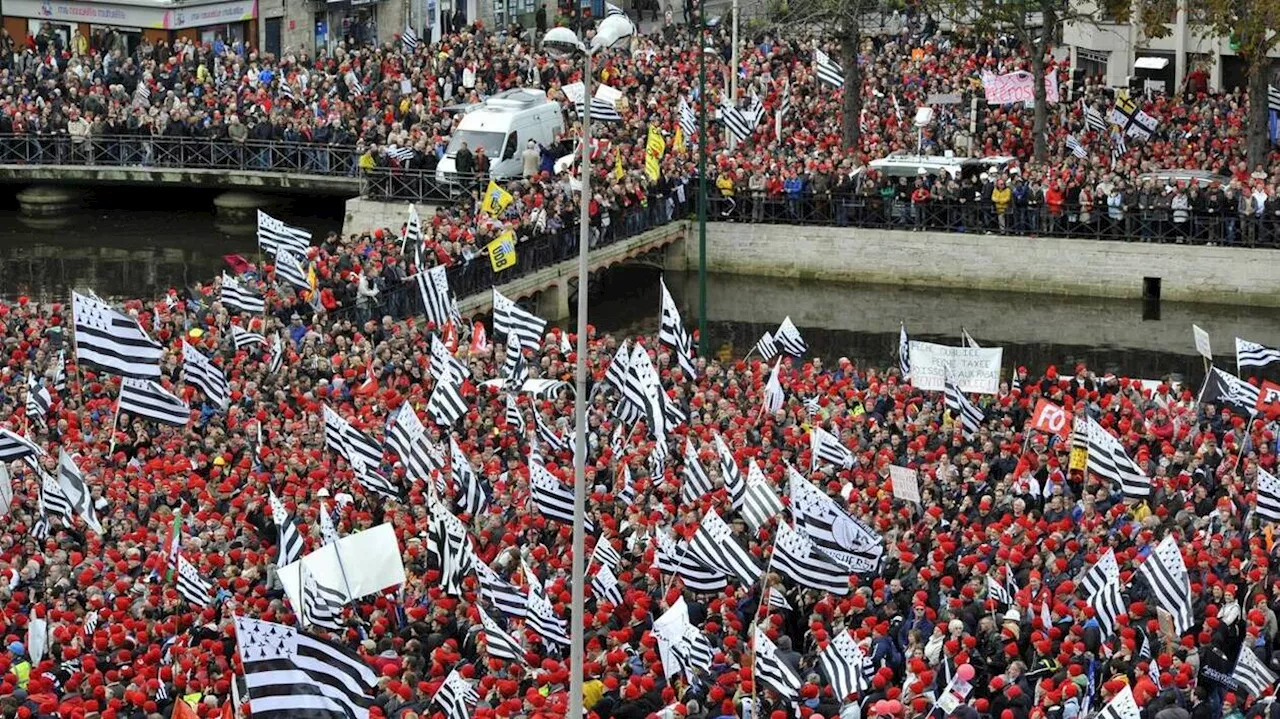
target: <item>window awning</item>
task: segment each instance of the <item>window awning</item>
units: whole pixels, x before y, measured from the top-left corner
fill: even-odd
[[[1164,57],[1151,56],[1145,57],[1137,58],[1135,62],[1134,67],[1138,69],[1157,70],[1161,70],[1167,67],[1169,63],[1169,59]]]

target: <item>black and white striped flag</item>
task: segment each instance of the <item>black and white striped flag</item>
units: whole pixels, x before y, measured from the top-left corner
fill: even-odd
[[[1127,683],[1123,687],[1104,708],[1094,715],[1094,719],[1141,719],[1142,713],[1135,700],[1131,689]]]
[[[541,412],[535,411],[533,414],[536,432],[539,441],[546,445],[548,449],[551,453],[557,453],[565,451],[569,448],[568,442],[559,435],[543,420]]]
[[[504,354],[504,360],[501,372],[503,390],[508,393],[518,393],[529,378],[529,369],[519,345],[519,339],[513,334],[509,334],[507,338]]]
[[[757,463],[752,459],[749,464],[747,486],[741,512],[744,519],[754,532],[758,532],[773,517],[781,513],[783,506],[780,500],[764,476]]]
[[[59,351],[54,361],[51,372],[51,383],[53,391],[60,395],[66,392],[67,384],[67,378],[65,354],[65,349]]]
[[[685,97],[681,96],[678,110],[679,114],[679,123],[686,140],[691,141],[697,135],[698,129],[698,122],[697,117],[692,108]]]
[[[524,437],[526,430],[526,426],[523,414],[520,410],[516,396],[512,394],[505,394],[505,403],[504,418],[507,429],[518,437]]]
[[[686,588],[697,593],[712,593],[724,590],[728,585],[728,579],[726,575],[703,564],[693,557],[686,542],[673,539],[665,534],[659,533],[656,538],[657,547],[655,555],[655,561],[660,571],[679,576]]]
[[[220,298],[224,306],[253,314],[263,313],[265,309],[265,300],[250,288],[242,283],[237,279],[224,273],[221,280]]]
[[[267,340],[262,334],[242,328],[237,325],[232,324],[230,328],[234,347],[238,350],[254,347],[256,345],[267,345]]]
[[[416,33],[411,26],[406,26],[401,36],[402,46],[405,53],[412,53],[417,49],[419,42]]]
[[[768,587],[766,591],[765,601],[770,610],[780,610],[793,611],[794,608],[783,592],[774,587]]]
[[[455,498],[460,510],[474,518],[484,511],[489,506],[490,500],[489,490],[457,443],[454,437],[450,434],[450,462],[451,476],[455,489]]]
[[[349,600],[343,590],[322,585],[306,567],[305,564],[299,564],[299,570],[303,575],[300,589],[302,609],[299,613],[299,623],[301,627],[317,627],[336,632],[343,631],[345,624],[343,617],[344,607]]]
[[[423,239],[423,230],[421,220],[415,204],[410,203],[407,220],[401,236],[401,252],[404,253],[407,247],[412,247],[415,252],[415,260],[420,262],[421,258],[420,250]],[[425,269],[419,264],[415,264],[416,268],[420,271]]]
[[[1173,536],[1169,534],[1160,542],[1139,567],[1137,574],[1146,580],[1159,605],[1172,615],[1175,634],[1180,635],[1193,627],[1192,598],[1189,580],[1184,560]]]
[[[779,694],[789,700],[798,698],[802,680],[796,671],[778,656],[776,646],[758,624],[755,628],[753,648],[755,655],[754,674],[756,678],[771,687]]]
[[[1269,112],[1280,112],[1280,88],[1269,84],[1268,87],[1268,108]]]
[[[159,363],[164,353],[164,347],[150,338],[134,318],[118,311],[95,297],[73,293],[73,312],[77,363],[86,368],[121,376],[147,379],[160,377]]]
[[[833,634],[830,641],[819,657],[819,663],[823,673],[830,683],[835,699],[842,704],[851,695],[856,693],[860,695],[869,688],[864,670],[867,663],[867,657],[847,630],[842,629]]]
[[[1076,157],[1084,160],[1088,155],[1088,150],[1075,136],[1069,134],[1065,140],[1065,147]]]
[[[279,334],[275,334],[272,339],[270,356],[268,366],[268,375],[274,377],[278,375],[283,367],[285,358],[285,348],[283,343]]]
[[[492,292],[494,333],[503,336],[515,334],[522,350],[536,351],[540,345],[547,321],[521,308],[494,288]]]
[[[441,571],[442,577],[440,584],[443,590],[451,596],[461,596],[464,577],[482,563],[477,561],[471,546],[470,534],[466,526],[432,493],[428,493],[428,507],[430,514],[428,550],[429,557]]]
[[[305,544],[304,539],[298,527],[296,518],[289,512],[282,502],[269,487],[269,505],[272,518],[277,530],[277,566],[283,566],[300,560],[305,551]]]
[[[95,503],[85,478],[71,456],[65,449],[60,449],[57,483],[60,491],[61,498],[65,500],[70,510],[79,515],[88,527],[101,535],[104,531],[96,515]]]
[[[188,423],[191,413],[189,405],[166,390],[157,381],[129,378],[123,378],[119,395],[119,410],[158,423],[181,427]]]
[[[1249,642],[1244,642],[1241,646],[1237,661],[1231,675],[1248,694],[1257,697],[1265,695],[1277,682],[1277,674],[1262,663],[1254,652]]]
[[[617,347],[611,359],[605,375],[604,381],[610,385],[617,391],[621,393],[627,380],[627,367],[630,355],[628,340],[623,339]]]
[[[206,608],[212,605],[214,599],[210,595],[213,584],[201,576],[195,566],[188,562],[180,553],[177,557],[177,589],[180,595],[190,604]]]
[[[591,120],[594,122],[622,122],[622,117],[616,108],[615,103],[597,95],[592,97],[590,101],[591,111]],[[575,102],[575,110],[580,118],[584,111],[583,102]]]
[[[763,391],[763,410],[771,414],[778,412],[783,406],[785,402],[785,394],[780,381],[780,370],[782,359],[780,356],[775,362]]]
[[[212,403],[225,410],[230,401],[230,389],[224,373],[207,358],[184,339],[182,344],[183,356],[183,374],[185,382],[199,388]]]
[[[910,344],[907,332],[905,329],[905,323],[900,323],[899,348],[898,347],[899,361],[899,368],[903,379],[906,380],[910,378],[911,372]]]
[[[623,464],[621,469],[622,479],[622,487],[618,492],[616,496],[617,501],[626,506],[630,506],[635,503],[636,491],[628,464]]]
[[[395,481],[381,472],[378,465],[368,463],[361,454],[354,454],[348,458],[358,483],[365,491],[380,495],[385,498],[400,501],[404,499],[403,490]]]
[[[479,696],[476,691],[471,685],[458,671],[456,666],[449,674],[436,693],[432,700],[432,704],[440,707],[446,719],[468,719],[471,715],[469,707],[474,707],[479,701]]]
[[[1255,512],[1264,522],[1280,522],[1280,481],[1276,477],[1258,466],[1255,484],[1256,499]]]
[[[49,391],[33,372],[27,378],[25,403],[26,415],[39,424],[44,425],[52,402],[52,397]]]
[[[787,354],[797,357],[801,357],[809,351],[807,345],[789,316],[787,315],[773,336],[775,341],[780,349]]]
[[[665,394],[661,387],[657,373],[644,346],[635,341],[632,348],[631,355],[627,363],[627,378],[622,391],[623,400],[635,407],[641,409],[651,436],[658,441],[660,445],[665,444],[668,431]]]
[[[709,494],[713,491],[713,486],[710,478],[698,459],[697,452],[690,439],[686,437],[683,453],[682,486],[681,496],[686,503],[695,503],[703,496]]]
[[[681,368],[690,380],[696,379],[698,375],[695,363],[695,352],[692,337],[684,328],[679,311],[664,282],[660,277],[661,300],[660,313],[659,342],[671,349]]]
[[[1093,107],[1088,105],[1081,98],[1081,103],[1084,110],[1085,125],[1087,129],[1101,133],[1107,131],[1107,123],[1100,111]]]
[[[308,291],[312,289],[308,277],[308,273],[302,257],[286,249],[281,249],[275,255],[275,272],[278,279],[283,280],[295,288]]]
[[[783,121],[790,112],[792,103],[790,78],[788,79],[782,91],[778,107],[775,113],[775,137],[781,138]]]
[[[482,607],[476,607],[481,619],[487,655],[509,661],[525,662],[524,651],[516,637],[502,630],[495,620],[488,615]]]
[[[1258,343],[1236,337],[1236,351],[1237,369],[1245,367],[1264,367],[1274,363],[1280,362],[1280,349],[1270,348]]]
[[[1116,629],[1118,617],[1126,613],[1126,607],[1122,593],[1120,579],[1116,578],[1106,584],[1097,592],[1088,598],[1088,603],[1094,610],[1094,617],[1098,623],[1102,641],[1106,641]]]
[[[678,669],[682,671],[688,681],[693,682],[697,675],[696,671],[709,672],[715,654],[706,635],[691,623],[685,625],[682,633],[672,645],[671,650]]]
[[[755,128],[751,116],[736,107],[729,97],[724,97],[720,110],[720,119],[738,142],[745,142],[753,135]]]
[[[847,469],[853,465],[854,459],[852,451],[846,447],[834,436],[819,426],[815,425],[811,429],[811,471],[816,469],[821,461],[830,463],[840,468]]]
[[[325,404],[323,408],[326,443],[328,448],[339,453],[353,466],[358,462],[376,469],[382,464],[383,448],[377,441],[356,429],[346,420]]]
[[[737,543],[730,528],[714,509],[709,508],[703,517],[699,527],[690,541],[689,547],[695,559],[705,565],[736,578],[746,587],[757,583],[764,570],[746,548]]]
[[[1093,418],[1085,416],[1077,419],[1077,423],[1084,421],[1087,446],[1087,471],[1094,473],[1105,479],[1118,485],[1126,498],[1137,500],[1143,500],[1151,494],[1151,481],[1133,460],[1129,458],[1119,440],[1113,436]]]
[[[781,574],[801,586],[824,591],[839,595],[849,594],[850,574],[848,570],[822,556],[815,548],[810,539],[784,522],[779,525],[773,549],[772,566]]]
[[[601,565],[591,580],[592,593],[601,601],[607,601],[615,607],[623,607],[623,595],[617,578],[608,565]]]
[[[450,427],[467,412],[467,403],[461,395],[464,378],[452,375],[437,380],[428,401],[427,411],[436,425],[442,428]]]
[[[788,466],[790,503],[789,508],[795,521],[795,528],[803,532],[824,555],[853,572],[866,573],[876,571],[882,559],[884,540],[870,528],[852,517],[837,505],[835,501],[803,477],[792,467]]]
[[[1079,584],[1082,596],[1091,596],[1098,593],[1108,582],[1119,581],[1120,577],[1119,567],[1112,549],[1108,548],[1106,552],[1087,570],[1081,578]]]
[[[442,469],[442,463],[434,461],[435,454],[432,450],[430,441],[426,435],[425,429],[410,403],[403,403],[392,416],[392,420],[387,429],[385,443],[397,456],[409,479],[429,480],[433,472]]]
[[[526,610],[527,594],[511,583],[501,578],[487,565],[480,561],[475,561],[474,566],[480,586],[481,595],[492,605],[504,615],[521,618],[526,616]]]
[[[235,616],[236,637],[249,699],[250,712],[257,717],[307,717],[311,719],[359,719],[367,717],[372,706],[378,677],[372,667],[359,655],[339,643],[291,627],[241,616]]]
[[[597,562],[616,570],[620,566],[621,560],[621,556],[614,548],[608,539],[601,537],[596,541],[590,558],[591,562]]]
[[[278,249],[286,249],[298,255],[306,257],[310,248],[311,233],[304,229],[287,225],[282,222],[259,210],[257,216],[257,238],[260,250],[274,256]]]
[[[431,376],[439,381],[447,377],[452,377],[459,380],[470,378],[470,370],[464,362],[453,355],[438,334],[432,334],[431,339],[431,355],[429,369]]]
[[[814,69],[820,81],[838,88],[843,88],[845,83],[844,71],[840,64],[831,59],[827,53],[819,48],[815,48],[813,55],[814,63]]]
[[[64,527],[68,527],[72,525],[75,509],[70,500],[66,495],[58,480],[42,469],[38,463],[28,459],[28,463],[39,478],[41,483],[39,498],[39,513],[45,520],[51,515],[60,519]]]
[[[952,380],[948,372],[944,382],[944,398],[946,408],[952,412],[953,418],[958,419],[966,437],[977,433],[983,420],[983,411],[972,403],[965,394]]]
[[[554,608],[545,595],[540,580],[525,568],[530,580],[527,601],[526,625],[536,633],[548,648],[553,644],[564,646],[570,646],[567,624],[563,619],[555,614]]]
[[[768,362],[778,355],[780,351],[776,342],[773,336],[770,332],[766,331],[759,341],[755,345],[754,349],[761,357],[763,361]]]
[[[140,79],[137,84],[133,95],[132,106],[135,108],[144,108],[150,105],[151,92],[144,79]]]
[[[747,484],[732,452],[719,433],[715,433],[714,438],[718,455],[721,476],[731,501],[731,508],[735,510],[741,510],[747,489]]]
[[[988,574],[986,577],[987,593],[988,597],[1004,605],[1011,605],[1013,602],[1013,595],[1006,586]]]
[[[529,479],[531,497],[536,508],[544,517],[559,522],[572,525],[574,514],[574,497],[572,489],[565,486],[540,463],[530,462],[529,467],[530,481]]]
[[[1127,143],[1123,134],[1117,131],[1110,134],[1111,156],[1113,163],[1119,161],[1127,152]]]
[[[428,322],[434,323],[436,328],[441,328],[453,318],[453,305],[447,277],[447,269],[443,264],[418,272],[414,277],[422,299],[425,316]]]

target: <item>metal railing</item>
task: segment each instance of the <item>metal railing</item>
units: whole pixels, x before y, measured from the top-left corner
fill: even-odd
[[[1070,205],[1055,211],[1044,205],[1012,205],[999,213],[993,204],[938,200],[919,204],[893,198],[858,195],[782,195],[744,194],[727,198],[711,193],[707,220],[775,224],[794,224],[978,234],[994,234],[1143,242],[1280,247],[1280,214],[1244,215],[1203,210],[1176,212],[1169,208],[1127,207],[1117,215],[1110,214],[1102,202],[1087,214]]]
[[[0,134],[0,165],[52,165],[233,170],[352,177],[359,175],[358,155],[354,146],[278,141],[247,140],[240,142],[225,138],[202,138],[147,135],[75,136],[66,134]]]
[[[376,167],[363,169],[360,174],[360,196],[371,199],[416,202],[439,202],[455,200],[468,195],[472,191],[482,191],[488,184],[488,177],[476,174],[468,175],[450,172],[447,181],[441,181],[435,169],[408,169],[393,167]]]

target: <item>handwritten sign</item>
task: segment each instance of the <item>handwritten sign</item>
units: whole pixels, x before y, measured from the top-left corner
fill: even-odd
[[[921,503],[917,471],[909,468],[893,465],[889,466],[890,477],[895,498],[910,502]]]
[[[1197,352],[1202,355],[1205,359],[1212,361],[1212,354],[1209,334],[1197,325],[1193,324],[1192,328]]]
[[[987,73],[982,74],[982,81],[987,102],[991,105],[999,105],[1030,102],[1034,102],[1034,76],[1028,71],[1018,71],[1002,75]],[[1048,73],[1045,78],[1046,102],[1055,104],[1059,100],[1056,74]]]
[[[1003,352],[1002,348],[953,347],[918,341],[911,341],[909,349],[912,385],[918,389],[940,391],[944,390],[944,383],[948,375],[965,393],[996,394],[998,390]]]

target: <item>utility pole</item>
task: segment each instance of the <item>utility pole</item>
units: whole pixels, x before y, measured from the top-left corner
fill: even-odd
[[[699,250],[698,263],[699,307],[699,355],[706,357],[708,349],[707,325],[706,254],[707,186],[707,148],[706,45],[705,0],[698,0],[699,78],[699,101],[698,220]]]

